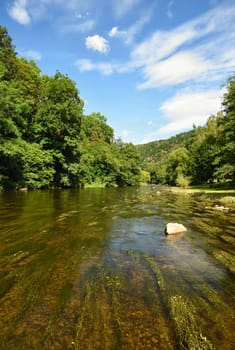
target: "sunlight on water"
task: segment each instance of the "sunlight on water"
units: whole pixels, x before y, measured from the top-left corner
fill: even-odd
[[[0,305],[0,346],[1,350],[36,349],[82,349],[142,350],[214,349],[233,350],[235,346],[233,333],[235,328],[234,289],[235,258],[234,254],[235,236],[235,211],[216,212],[208,208],[204,197],[199,195],[174,194],[166,190],[159,191],[154,187],[120,189],[87,189],[76,191],[52,191],[21,193],[0,193]],[[181,222],[189,229],[184,235],[165,236],[164,227],[167,222]]]

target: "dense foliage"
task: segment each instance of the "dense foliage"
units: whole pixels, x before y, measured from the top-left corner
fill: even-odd
[[[94,182],[99,182],[109,186],[126,186],[139,184],[140,178],[140,160],[136,148],[131,144],[127,144],[114,139],[114,133],[111,127],[106,124],[106,118],[97,112],[90,115],[84,115],[82,99],[74,82],[66,75],[56,72],[54,76],[49,76],[41,73],[35,62],[18,57],[6,28],[0,26],[0,189],[7,189],[20,187],[35,188],[64,187],[78,187]]]
[[[142,168],[150,173],[150,183],[176,185],[184,187],[188,185],[217,184],[225,183],[234,186],[235,180],[235,76],[232,76],[227,82],[227,92],[225,93],[222,105],[222,111],[210,117],[204,127],[194,127],[191,131],[180,134],[167,140],[157,141],[142,145],[137,146],[141,156]]]

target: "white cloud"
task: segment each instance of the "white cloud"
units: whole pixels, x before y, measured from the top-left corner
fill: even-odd
[[[221,91],[217,90],[201,91],[193,92],[182,90],[173,97],[167,100],[161,105],[160,110],[166,118],[172,122],[181,122],[185,123],[186,127],[190,127],[193,123],[198,124],[205,122],[210,115],[217,112],[219,110],[221,103]]]
[[[148,88],[157,87],[163,85],[173,85],[177,84],[198,78],[198,76],[208,71],[210,67],[210,63],[193,53],[187,52],[180,52],[162,61],[148,65],[144,69],[144,74],[145,82],[138,87],[143,88]]]
[[[9,7],[8,12],[11,17],[19,23],[25,25],[29,24],[31,22],[31,18],[29,13],[27,9],[27,5],[28,1],[26,0],[15,0],[13,4]]]
[[[120,31],[118,28],[118,26],[114,26],[116,27],[112,27],[112,28],[109,32],[109,36],[112,37],[122,37],[126,35],[126,31]]]
[[[37,52],[39,51],[32,50],[28,50],[28,51],[23,52],[23,56],[24,55],[29,58],[37,61],[42,59],[42,57],[41,53]]]
[[[149,120],[147,124],[149,125],[147,126],[152,126],[153,124],[154,123],[150,120],[150,122]]]
[[[166,120],[166,124],[162,126],[156,131],[145,136],[141,143],[144,143],[158,139],[166,138],[177,133],[187,130],[191,129],[194,123],[196,126],[205,124],[209,116],[217,113],[220,109],[222,98],[222,90],[196,91],[190,91],[182,90],[175,95],[171,98],[167,100],[161,105],[160,110],[162,117]]]
[[[172,54],[179,48],[184,45],[187,41],[192,40],[196,35],[194,28],[184,28],[184,26],[180,26],[180,27],[170,32],[158,31],[154,33],[151,37],[142,43],[138,45],[133,51],[131,55],[132,59],[136,64],[138,66],[143,66],[157,62]]]
[[[231,6],[219,6],[197,18],[168,31],[156,31],[152,36],[141,43],[132,51],[131,58],[136,67],[141,69],[143,75],[144,81],[140,86],[142,88],[152,88],[164,85],[175,85],[188,82],[205,81],[210,81],[222,79],[235,70],[235,55],[234,51],[235,41],[235,33],[230,29],[234,26],[235,16],[235,5]]]
[[[9,5],[8,12],[11,17],[16,21],[21,24],[26,25],[24,24],[29,24],[33,21],[38,20],[51,16],[51,12],[49,11],[48,7],[54,5],[63,5],[63,1],[55,0],[13,0],[15,1],[10,0],[11,5]]]
[[[87,48],[89,49],[103,53],[107,53],[109,50],[109,44],[107,40],[103,37],[99,35],[95,34],[97,35],[89,36],[87,37],[85,43]]]

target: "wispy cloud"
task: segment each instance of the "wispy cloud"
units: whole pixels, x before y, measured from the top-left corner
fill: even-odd
[[[116,37],[121,38],[126,36],[126,31],[122,30],[119,30],[118,26],[114,26],[109,32],[109,36],[112,37]]]
[[[87,48],[92,50],[97,51],[101,53],[108,53],[109,49],[110,50],[108,41],[103,37],[97,34],[94,34],[96,35],[86,37],[85,44]]]
[[[99,62],[93,63],[91,60],[87,59],[79,59],[75,62],[75,66],[79,69],[80,72],[97,71],[105,75],[110,75],[115,71],[115,67],[110,63],[106,62]]]
[[[197,79],[199,75],[206,73],[210,67],[210,63],[200,57],[200,56],[190,52],[180,52],[162,61],[148,65],[144,68],[144,72],[145,82],[139,85],[139,87],[144,89],[148,88],[157,87],[163,85],[174,85],[189,81],[195,79]]]
[[[130,66],[129,68],[128,64],[123,63],[107,62],[102,61],[100,62],[98,61],[94,62],[89,59],[83,58],[84,59],[80,59],[76,60],[75,65],[78,68],[80,72],[97,71],[102,74],[108,76],[114,73],[126,73],[124,72],[130,71]]]
[[[125,15],[132,9],[141,1],[139,0],[120,0],[118,1],[113,1],[113,7],[117,17],[121,17]]]
[[[58,19],[58,15],[62,16],[66,13],[70,13],[71,16],[76,12],[84,18],[83,14],[89,12],[97,13],[97,11],[100,13],[111,11],[118,18],[122,17],[135,7],[135,6],[143,0],[123,0],[107,2],[106,0],[100,0],[97,8],[97,0],[88,0],[84,1],[74,0],[8,0],[9,3],[8,8],[8,13],[13,19],[19,23],[24,25],[29,24],[33,21],[48,18],[56,20]]]
[[[137,34],[142,30],[146,23],[148,23],[151,17],[151,11],[148,11],[147,13],[138,20],[131,26],[128,28],[121,30],[120,30],[118,26],[114,26],[109,32],[109,36],[113,38],[118,38],[122,40],[123,40],[124,43],[128,45],[132,43],[133,43],[134,40]]]
[[[170,0],[167,6],[167,17],[169,18],[173,18],[173,15],[172,8],[175,2],[175,0],[171,0],[171,2]]]
[[[26,50],[28,51],[24,51],[22,54],[22,55],[28,57],[26,58],[32,59],[38,61],[42,59],[42,54],[39,52],[35,50]]]
[[[136,46],[136,48],[132,51],[131,56],[132,61],[135,62],[136,66],[142,67],[159,62],[163,59],[168,57],[181,47],[186,43],[196,37],[195,29],[189,26],[181,25],[181,26],[169,32],[159,31],[154,32],[151,37]]]
[[[66,23],[63,23],[60,28],[63,33],[83,33],[91,31],[94,27],[95,25],[95,21],[91,19],[89,19],[82,22],[77,21],[72,23],[71,24],[71,20]]]
[[[234,53],[235,39],[235,33],[230,29],[234,26],[235,16],[235,5],[231,6],[220,6],[195,19],[169,31],[157,31],[149,38],[137,46],[133,51],[131,57],[136,66],[140,68],[143,74],[144,82],[140,84],[140,88],[152,88],[164,85],[175,85],[200,80],[215,80],[222,75],[224,76],[235,68],[235,57]]]

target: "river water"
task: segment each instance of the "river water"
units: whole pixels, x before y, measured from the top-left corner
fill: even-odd
[[[235,257],[234,253],[235,237],[235,211],[214,211],[203,195],[178,194],[148,186],[139,188],[119,188],[45,191],[21,193],[0,193],[0,350],[48,349],[53,350],[77,349],[98,350],[129,350],[214,349],[235,350],[235,304],[234,291]],[[175,236],[165,236],[164,227],[167,222],[178,222],[187,226],[187,233]]]

